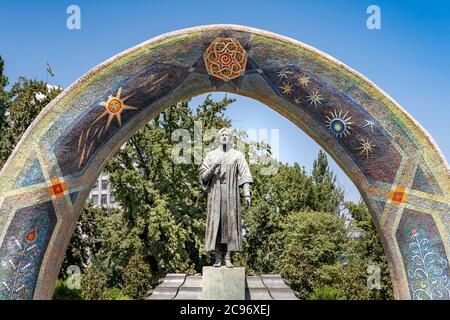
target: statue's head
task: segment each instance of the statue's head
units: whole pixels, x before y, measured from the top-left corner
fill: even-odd
[[[226,128],[221,128],[217,134],[218,139],[220,144],[223,145],[230,145],[232,140],[232,134],[230,129]]]

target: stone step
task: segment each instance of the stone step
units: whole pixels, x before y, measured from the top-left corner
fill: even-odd
[[[250,300],[298,300],[295,293],[287,284],[282,277],[278,274],[255,276],[245,276],[245,268],[230,268],[222,267],[220,268],[208,267],[203,268],[203,275],[188,276],[185,274],[167,274],[160,284],[151,293],[147,298],[151,300],[177,300],[181,299],[186,300],[213,300],[230,299],[237,300],[241,299]],[[211,286],[209,290],[204,287]]]

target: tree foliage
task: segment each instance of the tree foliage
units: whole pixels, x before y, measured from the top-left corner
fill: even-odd
[[[199,163],[194,161],[194,152],[202,152],[209,147],[210,141],[204,141],[196,147],[190,157],[191,163],[175,163],[171,157],[178,140],[172,142],[172,133],[179,129],[188,130],[191,144],[198,133],[194,129],[194,122],[204,135],[208,129],[230,126],[230,121],[224,115],[224,110],[233,100],[226,99],[215,103],[208,96],[204,103],[193,110],[187,100],[170,107],[136,133],[107,166],[117,199],[123,209],[109,211],[96,220],[100,231],[100,247],[95,256],[107,278],[107,287],[119,287],[122,292],[135,299],[143,299],[148,290],[157,285],[158,280],[171,271],[192,274],[200,272],[203,265],[211,263],[210,257],[203,252],[206,204],[206,193],[201,190],[198,179]],[[390,282],[386,282],[385,289],[376,292],[367,288],[366,281],[367,277],[366,270],[369,261],[385,262],[382,248],[375,243],[378,239],[370,217],[363,204],[344,203],[342,189],[338,186],[335,174],[330,170],[326,155],[321,151],[314,163],[311,175],[296,163],[292,165],[276,162],[277,174],[267,175],[266,166],[255,160],[260,155],[270,158],[270,149],[266,144],[246,140],[245,134],[239,131],[236,137],[238,143],[244,144],[255,182],[252,187],[252,207],[243,210],[244,231],[244,252],[236,255],[236,264],[245,266],[249,273],[258,274],[280,272],[302,299],[314,299],[327,295],[337,299],[371,299],[390,298],[389,294],[379,292],[389,292]],[[366,229],[356,237],[350,236],[358,229]],[[349,223],[349,215],[343,215],[344,208],[354,216]]]
[[[381,289],[377,290],[371,290],[370,299],[393,299],[393,295],[392,284],[388,267],[387,259],[384,253],[384,249],[372,217],[362,199],[357,203],[347,202],[345,205],[349,212],[352,218],[352,229],[358,233],[357,237],[352,240],[352,250],[355,254],[351,257],[355,264],[359,264],[365,277],[367,277],[367,268],[372,265],[380,268],[381,273],[381,277],[380,281]]]
[[[150,276],[152,275],[150,267],[144,260],[142,256],[137,255],[132,257],[129,261],[127,266],[124,272],[124,280],[123,293],[135,299],[141,299],[145,298],[148,291],[154,284],[154,279]]]
[[[314,290],[314,291],[311,295],[311,300],[342,300],[342,297],[340,293],[336,288],[330,287],[321,287],[323,288],[318,288]]]
[[[244,215],[244,223],[246,231],[245,243],[248,265],[254,272],[261,273],[271,272],[276,266],[277,259],[285,248],[281,238],[283,237],[285,232],[284,227],[285,219],[293,212],[331,212],[337,216],[343,201],[343,194],[341,189],[333,185],[336,178],[329,170],[326,158],[321,152],[313,167],[313,175],[309,176],[305,170],[296,163],[294,165],[278,164],[278,172],[274,175],[261,175],[261,166],[255,165],[251,167],[255,182],[252,188],[253,202],[252,206]]]
[[[106,210],[88,206],[83,210],[67,251],[60,277],[66,278],[65,270],[71,264],[77,265],[83,270],[81,294],[83,299],[142,299],[167,273],[178,272],[193,274],[201,271],[202,266],[211,263],[211,257],[203,252],[206,205],[206,193],[199,187],[198,174],[202,156],[211,145],[211,140],[199,138],[211,130],[230,126],[232,121],[224,115],[226,107],[235,100],[226,98],[214,102],[209,95],[202,104],[193,109],[187,100],[171,106],[137,132],[107,165],[120,209]],[[243,210],[244,234],[244,252],[236,255],[236,264],[245,266],[250,274],[280,273],[303,299],[392,299],[392,288],[385,255],[372,218],[363,202],[357,203],[344,203],[342,189],[338,186],[335,174],[330,170],[326,155],[321,151],[314,162],[311,174],[298,164],[282,164],[271,158],[270,149],[265,143],[246,140],[245,132],[238,132],[236,142],[244,146],[255,182],[252,187],[252,207]],[[61,90],[40,81],[21,78],[7,91],[8,80],[4,73],[4,63],[0,56],[0,166],[2,166],[25,131],[39,113]],[[188,143],[194,147],[187,159],[190,163],[175,163],[172,155],[180,141],[173,136],[180,128],[188,132]],[[370,290],[367,286],[367,268],[370,264],[381,268],[381,290]],[[55,297],[79,297],[80,291],[69,293],[64,281],[59,280]],[[279,169],[275,174],[267,175],[266,167],[254,159],[267,159]],[[182,140],[187,137],[174,135]]]
[[[123,270],[132,256],[139,255],[149,265],[152,276],[156,279],[164,276],[169,272],[184,272],[195,273],[208,259],[202,251],[205,220],[204,209],[206,205],[206,199],[198,181],[199,163],[194,163],[194,158],[192,153],[191,163],[175,163],[172,158],[173,147],[180,141],[172,141],[172,133],[180,129],[188,130],[190,138],[195,136],[194,125],[204,131],[230,125],[230,121],[223,116],[224,109],[234,100],[225,98],[217,103],[208,98],[193,111],[186,100],[168,108],[132,137],[126,145],[107,166],[111,181],[115,188],[116,199],[121,203],[123,211],[113,218],[121,222],[117,225],[110,223],[104,231],[112,243],[116,239],[123,243],[115,247],[127,246],[125,255],[116,254],[122,258],[115,260],[118,268]],[[118,233],[117,226],[126,232],[126,238],[115,238],[112,233]],[[193,152],[202,151],[208,144],[200,141],[200,149]],[[114,249],[106,243],[106,248]],[[110,250],[101,250],[101,254]]]
[[[58,279],[56,282],[55,289],[53,295],[53,299],[56,300],[81,300],[81,289],[72,288],[72,289],[68,287],[66,281],[62,279]]]
[[[58,87],[49,85],[42,81],[27,79],[21,76],[17,82],[13,84],[9,92],[4,92],[4,87],[7,83],[7,79],[2,75],[3,61],[0,59],[0,123],[2,130],[2,134],[0,138],[0,167],[2,167],[25,131],[44,107],[60,93],[62,89]]]
[[[71,240],[67,249],[65,255],[60,272],[60,278],[66,278],[68,275],[67,270],[70,265],[75,265],[79,267],[82,272],[86,267],[90,265],[91,259],[98,251],[101,245],[100,222],[107,213],[104,209],[92,207],[89,203],[83,210],[73,232]]]
[[[98,267],[96,263],[94,263],[86,269],[81,279],[81,295],[84,300],[103,300],[107,287],[107,277],[105,273]]]
[[[11,98],[10,97],[10,93],[6,90],[6,86],[9,84],[8,79],[4,73],[4,61],[2,57],[0,55],[0,132],[2,132],[6,123],[5,111],[9,108]]]

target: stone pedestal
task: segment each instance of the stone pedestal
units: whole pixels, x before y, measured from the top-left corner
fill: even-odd
[[[204,300],[245,300],[245,268],[240,267],[236,268],[216,267],[203,267],[202,284],[203,289],[201,299]]]

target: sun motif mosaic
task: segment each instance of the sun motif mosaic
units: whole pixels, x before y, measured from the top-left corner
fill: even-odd
[[[216,38],[205,51],[204,56],[204,61],[209,74],[222,80],[227,81],[240,77],[245,71],[247,60],[247,53],[237,39],[231,38]]]
[[[97,118],[93,123],[95,123],[107,115],[108,115],[108,119],[106,125],[105,130],[107,130],[113,118],[116,118],[120,127],[121,125],[121,114],[124,110],[131,109],[137,109],[136,107],[125,104],[125,102],[132,94],[126,96],[121,99],[121,88],[119,88],[115,96],[110,95],[107,100],[100,102],[100,105],[104,107],[105,111],[99,116]]]
[[[326,125],[329,129],[336,137],[340,138],[343,136],[345,137],[350,134],[351,126],[354,122],[351,122],[352,116],[348,116],[348,111],[344,112],[341,108],[340,111],[335,110],[330,112],[328,116],[326,116],[327,120]]]
[[[371,154],[376,146],[371,139],[360,139],[360,146],[356,149],[360,150],[360,155],[365,154],[368,159],[370,152]]]
[[[281,80],[288,80],[289,78],[293,73],[294,72],[284,69],[283,69],[278,72],[278,78]]]
[[[77,151],[80,155],[80,159],[78,164],[79,168],[89,156],[94,142],[99,139],[101,135],[107,131],[114,118],[118,121],[119,128],[122,124],[121,114],[126,110],[135,110],[139,108],[124,103],[134,94],[130,94],[124,97],[121,97],[122,88],[120,87],[117,91],[116,95],[110,95],[107,100],[99,103],[100,106],[104,107],[104,111],[94,120],[86,130],[81,133],[78,139]],[[108,117],[105,125],[103,125],[94,129],[93,126],[106,116]]]

